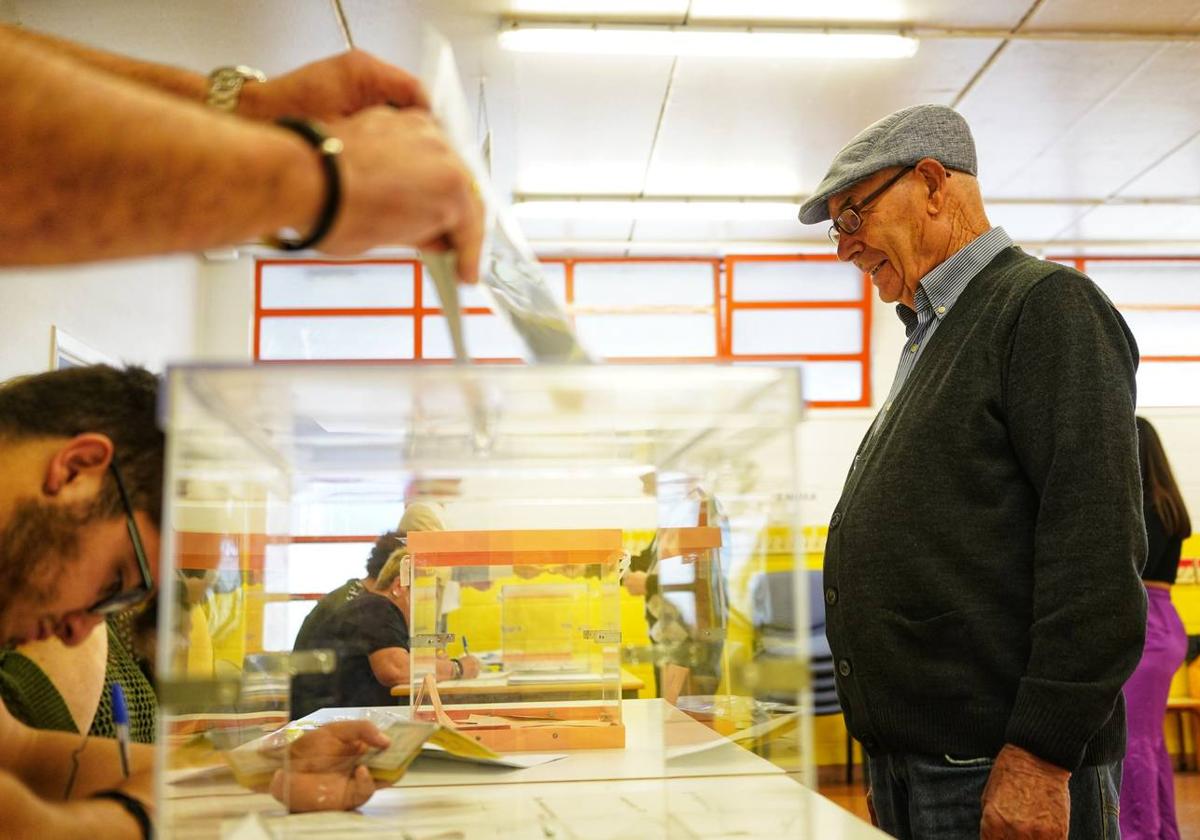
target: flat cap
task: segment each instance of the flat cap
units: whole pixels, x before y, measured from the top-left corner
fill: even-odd
[[[799,218],[802,223],[813,224],[830,219],[827,204],[829,197],[888,167],[913,165],[925,158],[933,158],[948,168],[976,175],[977,167],[975,144],[969,127],[961,115],[949,107],[933,104],[923,104],[902,109],[870,125],[853,138],[835,157],[826,175],[813,194],[800,208]]]

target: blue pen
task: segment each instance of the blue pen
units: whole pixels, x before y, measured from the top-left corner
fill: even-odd
[[[123,776],[127,779],[130,775],[128,758],[129,744],[129,718],[127,706],[122,687],[115,681],[111,686],[112,713],[118,742],[120,759]]]

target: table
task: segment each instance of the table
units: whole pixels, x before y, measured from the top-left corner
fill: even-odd
[[[240,837],[409,837],[415,840],[473,840],[485,838],[600,840],[634,837],[649,840],[694,840],[725,837],[760,837],[823,840],[884,840],[884,835],[798,782],[775,765],[727,741],[659,699],[622,703],[629,746],[624,750],[576,751],[561,760],[523,770],[505,770],[420,759],[397,785],[379,792],[359,813],[287,815],[274,799],[238,788],[228,776],[166,785],[172,836],[189,840],[224,836],[237,829]]]
[[[468,698],[475,702],[506,703],[513,700],[552,702],[578,699],[582,696],[598,697],[606,685],[598,682],[574,682],[548,683],[525,682],[510,685],[507,681],[507,675],[491,675],[485,672],[475,679],[465,680],[445,680],[437,683],[439,692],[444,700]],[[628,671],[621,669],[621,691],[623,700],[634,700],[645,685],[644,681]],[[411,688],[407,683],[391,687],[391,695],[395,697],[409,697]]]

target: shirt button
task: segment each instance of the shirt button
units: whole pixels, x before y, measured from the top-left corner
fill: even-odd
[[[936,310],[937,314],[944,314],[946,311],[946,307],[944,306],[939,306]]]
[[[851,674],[852,670],[850,661],[847,659],[841,659],[838,664],[838,673],[843,677],[847,677]]]
[[[831,518],[829,527],[832,529],[836,528],[840,523],[843,515],[839,512],[835,511]]]
[[[884,408],[885,412],[890,410],[891,406],[892,408],[892,403],[888,402],[885,406]]]
[[[838,600],[838,592],[836,588],[832,587],[828,587],[825,591],[825,600],[827,605],[832,606],[836,604]]]
[[[917,352],[919,348],[919,344],[914,344],[910,346],[910,351],[911,353],[915,353]]]

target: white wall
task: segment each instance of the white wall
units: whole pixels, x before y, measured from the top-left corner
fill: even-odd
[[[254,277],[254,258],[243,254],[231,259],[201,259],[198,265],[198,285],[196,321],[196,356],[205,360],[222,361],[250,361],[253,357]]]
[[[0,271],[0,310],[5,338],[0,346],[0,379],[50,369],[51,327],[56,326],[93,349],[120,361],[140,364],[159,371],[169,361],[194,356],[197,261],[191,256],[173,257],[51,269],[12,269]]]

